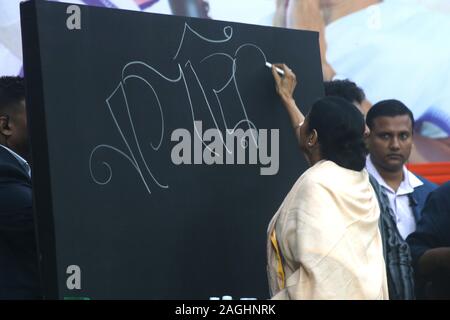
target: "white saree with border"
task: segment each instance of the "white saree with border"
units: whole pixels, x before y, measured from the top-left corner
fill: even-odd
[[[309,169],[298,179],[269,224],[267,248],[268,258],[268,276],[272,299],[317,299],[321,300],[336,299],[388,299],[388,293],[385,264],[383,256],[382,241],[378,226],[380,211],[376,195],[369,181],[369,175],[365,169],[359,172],[343,168],[330,161],[322,160]],[[279,256],[270,238],[272,234],[276,234]]]

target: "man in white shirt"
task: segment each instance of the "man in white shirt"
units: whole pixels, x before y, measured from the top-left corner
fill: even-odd
[[[395,217],[398,229],[404,240],[411,233],[415,231],[417,222],[420,218],[422,209],[428,193],[438,187],[421,177],[416,176],[407,169],[405,165],[411,153],[413,134],[414,118],[412,112],[401,102],[397,100],[384,100],[374,105],[367,114],[366,123],[370,130],[368,141],[369,155],[367,159],[366,167],[369,172],[385,190]]]

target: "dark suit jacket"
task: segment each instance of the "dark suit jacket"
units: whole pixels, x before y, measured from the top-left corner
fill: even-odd
[[[415,188],[413,193],[408,195],[412,208],[416,223],[420,221],[422,216],[422,212],[425,205],[426,200],[429,194],[439,186],[418,175],[415,176],[424,183],[422,185]]]
[[[429,194],[422,212],[422,217],[418,222],[416,231],[409,236],[407,240],[410,246],[413,260],[413,264],[417,269],[417,264],[421,256],[429,249],[441,247],[450,247],[450,181]],[[437,272],[433,281],[433,286],[438,287],[439,295],[448,299],[450,298],[450,276],[448,272],[441,274]],[[419,297],[425,298],[424,289],[421,284],[418,289],[420,293]]]
[[[39,279],[37,252],[36,240],[32,206],[32,192],[31,181],[25,169],[13,155],[7,150],[0,146],[0,299],[37,299],[41,297]]]

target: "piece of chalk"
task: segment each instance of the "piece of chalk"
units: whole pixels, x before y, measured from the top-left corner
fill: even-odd
[[[281,68],[276,67],[276,70],[280,75],[284,76],[284,70],[280,69]],[[265,64],[268,68],[272,68],[272,64],[268,62],[265,63]]]

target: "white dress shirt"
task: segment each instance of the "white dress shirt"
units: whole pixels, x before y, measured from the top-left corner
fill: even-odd
[[[403,239],[406,239],[409,234],[415,231],[416,227],[416,223],[415,219],[408,195],[414,192],[414,188],[424,184],[404,166],[403,168],[404,178],[396,192],[385,182],[385,181],[378,172],[370,158],[368,155],[366,162],[366,170],[373,176],[386,192],[389,199],[390,205],[394,213],[397,227]]]

